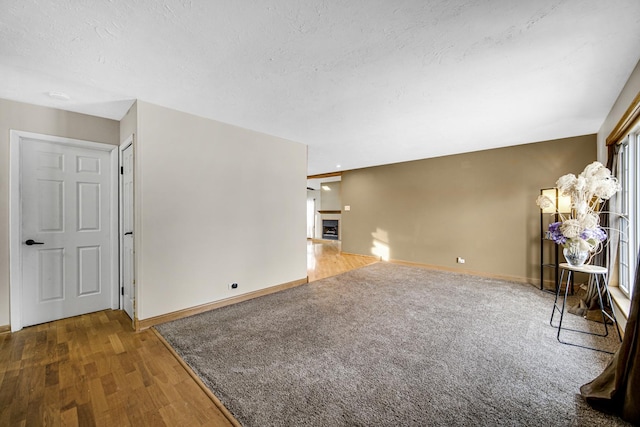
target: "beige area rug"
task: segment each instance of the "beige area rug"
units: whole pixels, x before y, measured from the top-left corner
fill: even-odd
[[[158,330],[244,426],[391,426],[408,425],[445,426],[509,425],[544,426],[601,426],[626,425],[621,421],[590,409],[579,394],[579,387],[599,374],[612,356],[558,343],[555,329],[548,324],[554,296],[527,285],[381,263],[267,296],[158,326]],[[613,350],[618,346],[617,337],[601,338],[569,332],[564,339]],[[599,328],[603,326],[568,314],[565,325],[580,329]]]

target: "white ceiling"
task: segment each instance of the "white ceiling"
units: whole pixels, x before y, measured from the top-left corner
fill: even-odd
[[[0,97],[120,120],[135,98],[292,140],[309,145],[309,175],[328,172],[593,133],[597,132],[640,56],[640,0],[346,0],[201,0],[84,0],[0,0]],[[66,102],[46,96],[51,91],[65,92],[72,98]]]

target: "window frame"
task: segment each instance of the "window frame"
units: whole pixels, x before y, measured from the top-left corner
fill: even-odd
[[[637,264],[637,250],[640,239],[640,229],[637,225],[640,211],[640,187],[638,183],[638,169],[640,165],[640,133],[630,132],[620,145],[618,156],[617,176],[621,185],[620,198],[620,237],[618,248],[618,287],[622,293],[630,299],[633,292],[633,286],[632,281],[635,276],[635,271]]]

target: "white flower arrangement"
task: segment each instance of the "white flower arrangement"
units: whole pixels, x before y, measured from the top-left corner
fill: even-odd
[[[560,221],[549,225],[550,238],[565,247],[573,247],[580,251],[595,252],[599,249],[608,236],[605,231],[599,224],[599,215],[603,202],[611,197],[621,188],[617,180],[605,166],[598,162],[593,162],[584,169],[577,177],[572,174],[561,176],[555,184],[562,196],[569,196],[571,200],[571,214],[567,216],[556,209],[556,213],[559,214]],[[555,202],[546,195],[540,195],[536,201],[537,205],[543,209],[555,207]]]

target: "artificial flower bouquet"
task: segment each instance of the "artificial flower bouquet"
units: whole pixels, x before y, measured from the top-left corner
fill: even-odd
[[[556,186],[562,196],[569,196],[571,201],[571,211],[568,215],[558,211],[555,202],[546,195],[540,195],[536,202],[539,207],[543,209],[551,207],[555,207],[560,220],[549,225],[549,231],[548,236],[556,243],[576,251],[595,253],[600,249],[608,234],[600,225],[600,212],[603,202],[613,196],[620,188],[618,181],[605,166],[598,162],[593,162],[584,169],[577,177],[571,173],[557,179]]]

